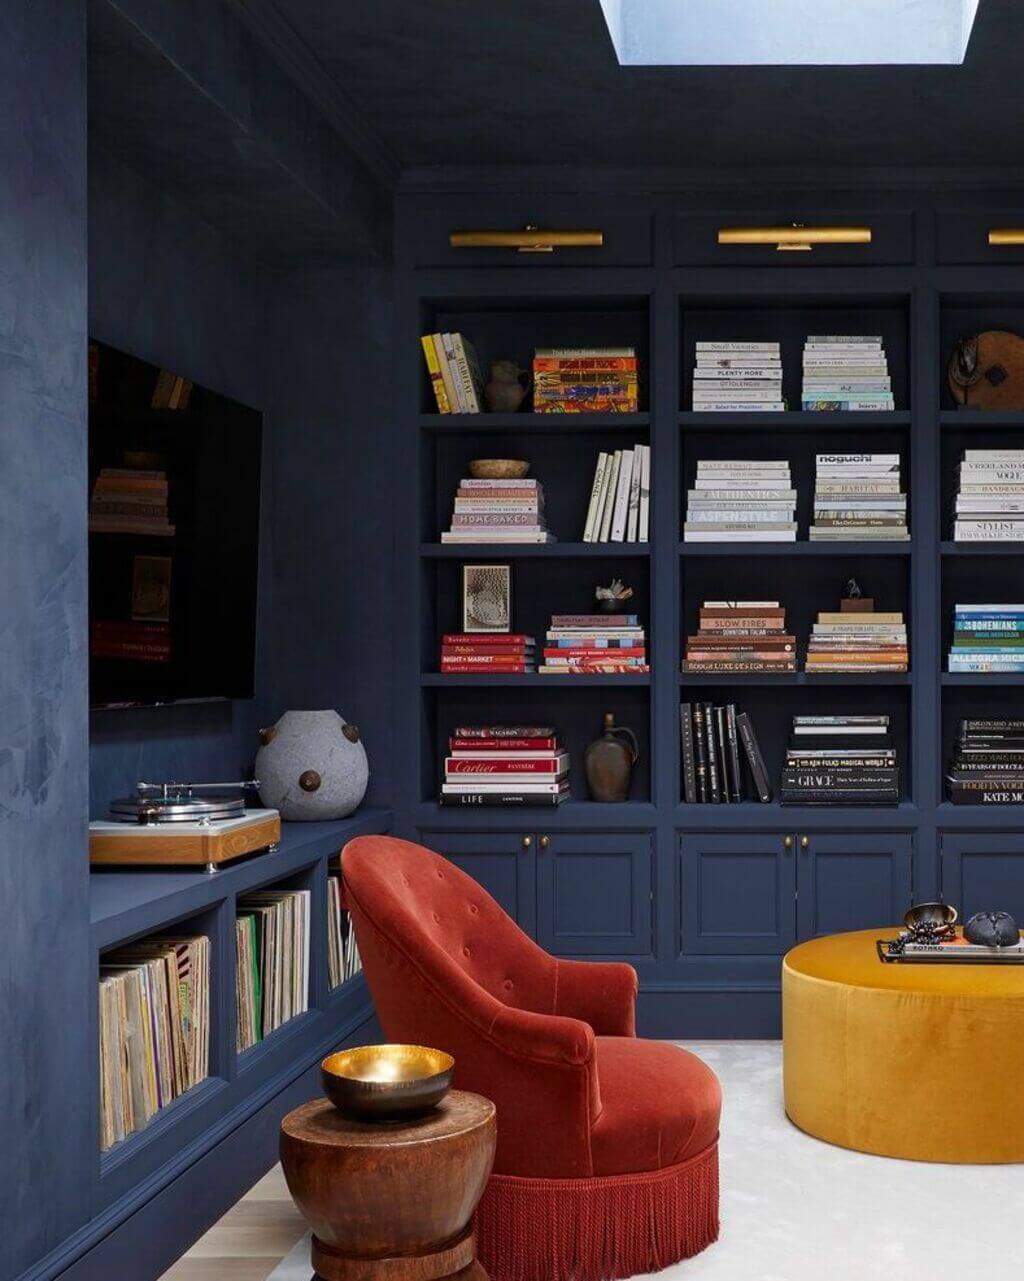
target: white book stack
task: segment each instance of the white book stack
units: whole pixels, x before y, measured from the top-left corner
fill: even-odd
[[[557,541],[546,529],[543,488],[539,481],[532,479],[486,479],[462,478],[456,493],[451,528],[440,535],[442,543],[465,544],[537,544]]]
[[[958,468],[958,490],[955,501],[954,541],[1009,542],[1024,541],[1024,449],[967,449]]]
[[[693,410],[700,412],[781,412],[786,408],[782,391],[782,366],[779,342],[723,342],[705,341],[696,343],[696,358],[692,388]]]
[[[894,404],[886,355],[881,336],[837,335],[811,335],[806,339],[803,355],[803,370],[802,409],[806,411],[892,411]]]
[[[907,522],[907,498],[901,487],[901,468],[899,455],[894,453],[880,454],[857,453],[853,454],[817,454],[816,459],[816,480],[813,517],[808,536],[812,541],[833,540],[882,540],[907,541],[909,537]]]
[[[789,463],[784,460],[699,460],[693,489],[688,490],[686,519],[683,536],[685,542],[791,542],[796,540],[796,492],[793,488]]]
[[[649,445],[637,444],[629,448],[599,453],[594,473],[583,535],[583,542],[605,543],[610,542],[645,543],[649,541],[650,522],[651,454]]]

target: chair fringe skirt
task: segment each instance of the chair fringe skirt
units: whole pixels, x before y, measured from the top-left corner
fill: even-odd
[[[718,1142],[686,1162],[656,1171],[579,1179],[550,1179],[492,1175],[476,1214],[478,1257],[493,1281],[609,1281],[657,1271],[700,1252],[718,1238],[719,1223]]]

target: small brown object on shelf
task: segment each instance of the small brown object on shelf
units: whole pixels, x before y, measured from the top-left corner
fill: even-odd
[[[584,753],[585,772],[591,796],[594,801],[608,803],[628,801],[633,771],[640,757],[639,745],[635,734],[629,728],[615,725],[614,713],[605,713],[603,735],[589,744]],[[629,744],[622,742],[621,735],[628,736]]]
[[[318,1281],[486,1281],[487,1274],[477,1262],[472,1217],[490,1174],[496,1146],[495,1106],[488,1099],[465,1091],[451,1091],[435,1110],[420,1118],[399,1124],[373,1123],[347,1117],[325,1099],[311,1101],[286,1116],[281,1124],[280,1156],[289,1191],[313,1232],[312,1261]]]
[[[469,462],[468,468],[470,476],[475,479],[522,479],[528,474],[530,464],[527,460],[507,459],[474,459]]]
[[[347,1114],[369,1120],[412,1116],[425,1113],[440,1103],[450,1088],[454,1070],[454,1058],[442,1051],[418,1045],[385,1044],[359,1047],[334,1053],[326,1057],[321,1064],[321,1074],[325,1092],[335,1106]]]

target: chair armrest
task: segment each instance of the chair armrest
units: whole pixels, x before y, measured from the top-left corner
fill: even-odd
[[[559,959],[557,963],[555,1014],[584,1021],[592,1027],[595,1035],[635,1037],[635,1007],[638,985],[637,972],[628,964],[613,962],[584,962]]]
[[[548,1063],[568,1067],[587,1068],[593,1063],[595,1034],[593,1028],[585,1021],[576,1018],[541,1014],[498,1004],[498,1009],[486,1034],[503,1053],[539,1064]]]

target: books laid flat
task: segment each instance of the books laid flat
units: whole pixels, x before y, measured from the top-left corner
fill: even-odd
[[[687,542],[746,541],[796,541],[796,492],[793,488],[789,462],[782,460],[703,460],[698,460],[693,487],[688,492],[683,538]]]
[[[881,336],[835,335],[810,335],[805,342],[803,356],[803,382],[801,408],[808,411],[890,411],[895,408],[885,349]]]
[[[328,974],[329,988],[334,989],[360,972],[363,967],[351,918],[343,905],[342,877],[340,873],[330,872],[327,879]]]
[[[956,604],[954,608],[953,637],[949,653],[948,668],[951,673],[1011,673],[1024,672],[1024,604]]]
[[[445,332],[421,335],[421,344],[438,412],[443,414],[458,413],[479,413],[483,404],[482,381],[478,359],[472,343],[461,334]]]
[[[1024,449],[969,449],[964,451],[958,470],[958,488],[954,503],[954,541],[1005,542],[1024,541]]]
[[[105,467],[100,469],[94,484],[90,501],[88,527],[90,532],[117,533],[134,533],[149,536],[173,537],[177,529],[169,518],[168,500],[169,488],[167,473],[163,470]]]
[[[160,1109],[208,1077],[210,1025],[210,949],[208,936],[199,935],[142,940],[102,956],[99,971],[100,1141],[102,1151],[142,1129]]]
[[[882,611],[841,608],[836,612],[819,611],[809,639],[804,669],[809,672],[840,673],[861,672],[907,672],[909,663],[908,635],[903,613],[898,611]]]
[[[535,640],[532,636],[510,633],[450,633],[443,635],[439,670],[443,673],[465,673],[516,674],[536,671]]]
[[[484,480],[466,477],[460,480],[456,493],[450,528],[441,535],[441,543],[548,543],[556,541],[547,529],[544,511],[544,494],[542,485],[535,479]]]
[[[717,707],[709,702],[686,702],[680,705],[680,727],[684,801],[688,803],[739,803],[747,797],[749,779],[754,797],[762,803],[771,802],[772,793],[765,764],[749,713],[737,713],[735,703]]]
[[[705,601],[700,608],[697,633],[687,637],[682,672],[746,673],[779,671],[791,672],[796,670],[796,637],[787,632],[784,607],[777,601]]]
[[[536,413],[635,413],[638,409],[638,366],[635,347],[606,348],[536,348],[533,363],[533,408]]]
[[[841,805],[894,806],[899,804],[900,786],[897,759],[890,732],[889,715],[822,715],[818,716],[795,716],[783,771],[780,799],[783,805]]]
[[[636,614],[599,614],[588,615],[553,615],[538,672],[542,674],[647,674],[650,670],[647,660],[645,633]]]
[[[440,804],[446,807],[467,806],[476,807],[495,806],[546,807],[560,805],[569,797],[570,758],[553,726],[508,725],[472,725],[454,728],[448,741],[449,753],[445,760]]]
[[[779,412],[786,408],[782,390],[782,368],[780,344],[776,342],[697,342],[692,385],[692,407],[695,412]]]
[[[812,541],[857,539],[864,540],[907,541],[909,537],[906,494],[901,490],[900,459],[899,454],[816,454],[816,479],[813,515],[808,535]]]
[[[650,519],[651,465],[650,446],[636,443],[632,448],[599,453],[595,468],[582,538],[583,542],[649,542]]]
[[[310,947],[310,890],[267,890],[247,893],[238,897],[236,908],[236,981],[237,1048],[240,1052],[251,1047],[288,1021],[308,1009]]]
[[[946,781],[948,796],[953,804],[964,805],[1024,804],[1024,719],[966,719],[961,722]]]

